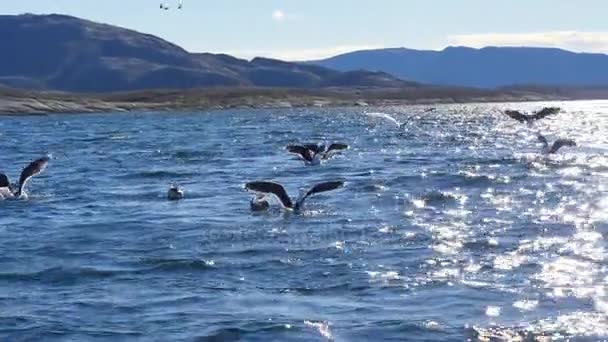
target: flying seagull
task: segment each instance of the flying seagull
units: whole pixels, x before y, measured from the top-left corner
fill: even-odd
[[[27,183],[32,177],[37,175],[44,171],[50,160],[50,157],[46,156],[41,158],[40,158],[33,161],[23,169],[19,178],[16,188],[11,185],[8,177],[4,174],[0,174],[0,199],[17,198],[27,198],[27,195],[24,190]]]
[[[530,125],[536,121],[544,118],[548,116],[556,114],[560,112],[562,108],[556,107],[546,107],[532,114],[523,114],[522,112],[514,110],[507,110],[503,112],[511,118],[516,120],[522,123],[526,123]]]
[[[411,118],[402,123],[400,122],[392,116],[388,114],[384,113],[376,112],[370,112],[372,113],[367,113],[367,116],[371,118],[377,118],[386,120],[396,125],[397,128],[403,129],[409,121]]]
[[[283,209],[298,212],[303,206],[305,200],[312,195],[337,189],[345,185],[343,181],[333,181],[320,183],[301,193],[299,197],[295,202],[291,199],[282,185],[274,182],[258,181],[245,184],[245,188],[247,191],[256,192],[256,197],[251,202],[252,210],[263,210],[264,208],[268,208],[269,204],[264,197],[266,195],[273,195],[278,199]]]
[[[327,147],[323,144],[315,144],[293,145],[286,146],[286,150],[290,153],[297,154],[306,164],[311,165],[320,165],[321,160],[325,160],[329,159],[333,155],[338,152],[348,149],[348,145],[340,143],[333,143]]]
[[[559,139],[554,142],[553,145],[550,145],[545,137],[539,133],[537,133],[537,137],[539,141],[543,144],[543,153],[546,154],[552,154],[556,153],[559,149],[565,146],[572,147],[578,146],[574,140],[570,139]]]

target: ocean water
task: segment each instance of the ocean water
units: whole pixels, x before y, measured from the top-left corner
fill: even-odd
[[[0,117],[0,169],[16,179],[22,167],[38,156],[51,152],[54,157],[46,171],[28,184],[29,200],[0,202],[0,341],[13,341],[447,341],[552,338],[556,340],[594,341],[608,338],[608,278],[606,238],[608,224],[608,102],[442,105],[435,112],[423,113],[424,107],[244,110],[192,113],[150,113]],[[255,180],[278,180],[295,197],[299,190],[322,180],[345,179],[345,188],[310,198],[301,214],[282,213],[276,206],[267,213],[251,213],[243,183]],[[545,105],[560,105],[565,111],[536,125],[548,138],[571,137],[580,144],[551,156],[541,155],[533,130],[498,113],[502,108],[538,109]],[[306,166],[284,151],[285,144],[316,141],[345,142],[351,148],[321,166]],[[413,117],[403,132],[387,122],[369,120],[365,112],[386,112],[401,120]],[[186,200],[167,202],[166,191],[173,181],[185,186]]]

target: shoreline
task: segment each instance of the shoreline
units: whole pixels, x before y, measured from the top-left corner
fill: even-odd
[[[25,91],[9,89],[0,89],[0,116],[64,114],[109,113],[153,111],[158,112],[181,111],[197,111],[243,109],[319,108],[383,106],[431,105],[467,103],[487,103],[608,99],[608,92],[546,92],[515,90],[506,91],[453,88],[440,88],[422,87],[403,89],[313,89],[243,88],[218,88],[187,90],[158,90],[103,94],[83,94]]]

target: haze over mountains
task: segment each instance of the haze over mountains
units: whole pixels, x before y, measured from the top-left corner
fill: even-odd
[[[602,54],[576,53],[554,48],[502,47],[490,47],[479,49],[460,47],[450,47],[440,51],[427,51],[402,48],[359,51],[309,63],[343,71],[363,69],[386,72],[401,78],[429,84],[489,88],[518,85],[565,86],[608,86],[608,55]]]
[[[385,74],[377,72],[356,71],[344,73],[318,66],[291,63],[263,58],[246,61],[229,56],[203,53],[190,53],[178,46],[154,36],[110,25],[102,24],[63,15],[35,15],[28,14],[16,16],[0,16],[0,35],[3,39],[0,57],[0,85],[31,89],[46,89],[81,92],[99,92],[162,88],[178,89],[217,86],[246,86],[308,88],[341,86],[350,87],[402,87],[415,85]]]

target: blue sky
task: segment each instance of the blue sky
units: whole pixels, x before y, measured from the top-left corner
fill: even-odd
[[[462,45],[478,47],[489,45],[525,45],[561,47],[577,51],[608,52],[608,0],[214,0],[184,0],[183,10],[161,11],[157,0],[2,0],[1,14],[40,13],[62,13],[122,26],[162,37],[194,52],[224,52],[247,58],[259,55],[295,60],[318,58],[357,49],[391,47],[405,47],[425,49],[441,49],[449,45]],[[162,0],[174,7],[178,0]]]

